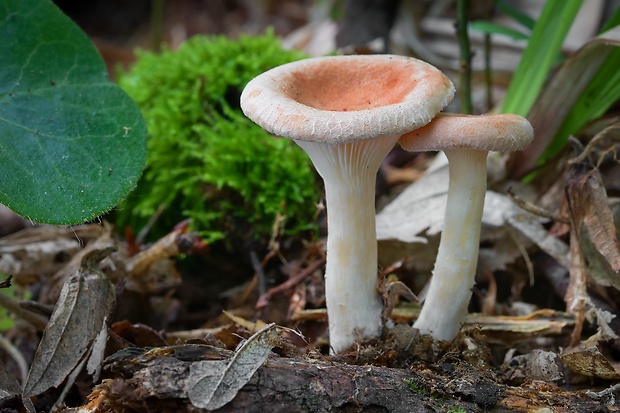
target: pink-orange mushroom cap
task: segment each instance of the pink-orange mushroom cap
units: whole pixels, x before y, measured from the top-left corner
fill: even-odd
[[[435,119],[424,127],[415,130],[402,136],[398,143],[407,151],[435,151],[461,148],[485,151],[493,151],[504,152],[521,150],[531,143],[534,133],[531,125],[528,120],[520,116],[512,114],[470,115],[443,113],[438,115]]]
[[[277,67],[262,74],[248,83],[241,96],[241,106],[247,116],[266,130],[276,135],[298,140],[330,143],[345,143],[384,136],[401,135],[426,124],[453,99],[454,91],[451,81],[433,66],[413,58],[390,55],[364,55],[360,56],[335,56],[306,59]]]
[[[465,319],[474,283],[478,256],[482,214],[487,182],[486,160],[489,151],[511,151],[523,149],[533,140],[534,132],[529,122],[523,117],[511,114],[491,115],[462,115],[440,114],[429,124],[402,136],[399,142],[404,149],[411,151],[444,151],[449,161],[449,179],[448,198],[440,244],[431,281],[422,310],[413,327],[442,341],[454,339]]]
[[[330,344],[334,352],[345,350],[360,340],[379,336],[382,332],[382,302],[377,291],[377,253],[374,198],[376,173],[382,161],[402,135],[426,124],[453,98],[454,88],[449,79],[431,65],[412,58],[390,55],[366,55],[362,56],[334,56],[308,59],[279,66],[262,74],[248,83],[241,96],[241,107],[247,116],[270,133],[292,139],[307,152],[324,181],[328,216],[327,258],[325,275]]]

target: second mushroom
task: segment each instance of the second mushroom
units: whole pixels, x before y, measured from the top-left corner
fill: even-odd
[[[361,340],[379,336],[382,332],[382,302],[377,290],[377,251],[375,221],[375,186],[376,174],[382,161],[402,135],[428,123],[453,97],[454,87],[447,77],[431,65],[412,58],[389,55],[367,55],[363,56],[337,56],[313,58],[287,64],[266,72],[251,81],[242,92],[241,106],[247,116],[266,130],[276,135],[291,138],[307,152],[324,181],[328,220],[327,255],[325,275],[330,344],[333,352],[341,352]]]
[[[408,151],[444,151],[449,161],[449,183],[447,204],[442,234],[431,281],[422,310],[413,327],[440,340],[453,340],[465,319],[474,284],[478,257],[482,215],[487,183],[486,159],[489,151],[508,151],[521,150],[532,141],[534,134],[532,127],[525,117],[514,115],[460,115],[440,114],[428,125],[404,135],[400,140],[400,145]]]

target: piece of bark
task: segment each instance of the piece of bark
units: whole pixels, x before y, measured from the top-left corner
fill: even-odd
[[[458,407],[468,412],[539,411],[544,408],[552,408],[558,412],[602,412],[600,402],[588,398],[584,391],[567,391],[552,383],[532,381],[522,387],[513,387],[498,383],[490,367],[474,366],[463,362],[455,352],[452,357],[445,357],[439,365],[416,362],[408,368],[401,369],[366,365],[351,365],[323,358],[316,359],[288,358],[271,355],[230,403],[215,411],[219,413],[238,412],[252,413],[325,412],[415,412],[420,413],[446,411]],[[105,369],[109,377],[94,389],[86,406],[63,410],[74,413],[108,413],[134,411],[154,413],[162,412],[208,412],[191,405],[188,396],[188,379],[191,362],[212,360],[216,364],[230,358],[234,352],[203,345],[182,345],[155,349],[127,349],[108,358]]]
[[[482,411],[475,402],[456,402],[449,399],[434,398],[426,391],[415,392],[410,389],[404,380],[411,380],[414,374],[409,370],[366,366],[357,366],[321,361],[272,357],[237,394],[231,402],[216,411],[221,412],[258,412],[262,413],[275,412],[395,412],[435,412],[440,405],[448,407],[457,404],[472,412]],[[105,381],[92,393],[90,406],[70,411],[87,412],[104,412],[91,407],[107,405],[116,407],[115,412],[126,408],[152,412],[176,411],[181,412],[204,412],[209,411],[197,408],[191,404],[187,395],[187,390],[190,362],[166,356],[149,360],[129,378],[116,377]]]

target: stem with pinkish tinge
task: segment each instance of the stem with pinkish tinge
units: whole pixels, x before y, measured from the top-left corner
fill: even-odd
[[[331,144],[302,141],[296,141],[309,155],[325,183],[328,222],[327,255],[325,278],[326,286],[325,290],[328,315],[331,347],[336,354],[365,339],[377,337],[382,333],[382,318],[383,303],[377,291],[377,249],[375,215],[375,190],[376,174],[381,163],[398,140],[398,136],[340,144]]]
[[[472,294],[478,258],[482,214],[486,190],[487,169],[486,167],[487,151],[468,149],[453,149],[444,151],[449,161],[449,180],[448,198],[443,229],[431,283],[421,312],[413,327],[440,340],[450,340],[454,339],[466,317],[468,305]]]

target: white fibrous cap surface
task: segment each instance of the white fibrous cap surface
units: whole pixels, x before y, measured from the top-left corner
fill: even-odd
[[[391,55],[363,55],[359,56],[336,56],[312,58],[279,66],[260,75],[248,83],[241,96],[241,106],[245,114],[256,123],[273,134],[298,140],[331,143],[343,143],[383,136],[401,135],[426,124],[451,101],[454,95],[454,87],[451,81],[435,67],[414,58]]]

